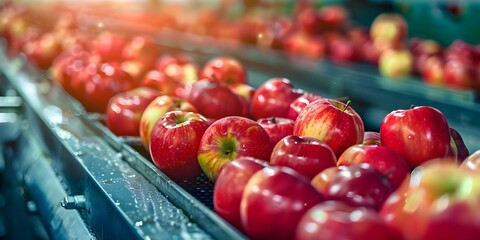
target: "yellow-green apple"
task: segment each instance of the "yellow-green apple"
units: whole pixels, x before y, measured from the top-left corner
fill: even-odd
[[[270,159],[270,163],[273,165],[289,167],[295,170],[310,180],[314,178],[319,173],[327,168],[336,166],[337,159],[333,151],[328,145],[317,139],[310,137],[305,137],[290,135],[280,140],[275,146]]]
[[[203,171],[211,180],[215,180],[223,166],[237,158],[247,156],[256,158],[267,161],[269,160],[272,149],[269,136],[262,126],[253,120],[239,116],[231,116],[219,119],[209,126],[201,140],[198,152],[198,160]]]
[[[173,180],[177,182],[194,179],[201,174],[201,170],[197,158],[197,154],[200,142],[203,135],[208,126],[206,118],[197,113],[180,111],[171,111],[164,114],[155,124],[152,130],[151,136],[150,153],[154,164],[164,173]]]
[[[408,49],[389,49],[382,52],[379,59],[379,72],[384,76],[392,78],[399,78],[397,79],[404,78],[410,76],[413,71],[413,57]]]
[[[337,164],[339,166],[346,166],[367,163],[387,176],[390,180],[395,188],[399,187],[404,180],[410,173],[410,166],[403,157],[394,151],[384,146],[356,144],[346,149],[338,159]]]
[[[323,196],[312,187],[307,179],[290,168],[274,166],[275,167],[267,167],[255,173],[251,178],[245,187],[241,202],[240,213],[243,228],[247,236],[253,239],[293,239],[299,221],[303,214],[312,207],[324,200]]]
[[[304,94],[297,98],[290,104],[289,109],[286,117],[295,121],[301,111],[302,110],[311,102],[318,99],[323,99],[320,95],[312,93],[304,93]]]
[[[242,64],[236,59],[231,57],[217,57],[208,61],[203,67],[200,72],[200,79],[207,79],[211,81],[217,81],[226,84],[247,83],[247,77],[246,70]]]
[[[389,225],[400,231],[406,239],[476,239],[480,234],[480,211],[478,207],[480,203],[480,172],[459,168],[454,160],[437,159],[439,161],[430,161],[414,169],[409,180],[404,182],[388,199],[384,204],[380,213]]]
[[[367,145],[381,145],[380,138],[380,134],[379,132],[369,131],[365,131],[364,134],[364,138],[362,144]]]
[[[225,84],[218,82],[214,82],[203,79],[192,84],[188,94],[187,100],[196,107],[199,113],[208,118],[218,119],[229,116],[241,116],[244,112],[241,97],[236,94]]]
[[[160,92],[149,88],[140,87],[124,92],[119,93],[111,98],[108,104],[105,115],[105,123],[108,129],[119,136],[139,136],[140,122],[141,117],[146,107],[156,98],[160,96]]]
[[[191,84],[199,79],[199,72],[197,64],[193,60],[189,55],[183,54],[177,54],[175,55],[163,55],[158,61],[156,65],[156,69],[160,71],[174,79],[182,84]]]
[[[331,177],[330,181],[326,185],[324,191],[324,195],[327,200],[337,200],[353,206],[364,207],[370,208],[378,211],[386,200],[395,189],[387,176],[370,165],[366,163],[348,166],[340,166],[338,172]]]
[[[216,213],[228,222],[240,230],[242,229],[240,214],[240,206],[242,195],[246,185],[253,174],[265,167],[269,166],[268,162],[266,161],[250,157],[239,157],[225,165],[220,172],[215,183],[213,194],[213,199],[214,209]]]
[[[151,88],[159,90],[161,92],[166,95],[173,96],[175,95],[175,91],[180,85],[180,83],[178,82],[173,78],[169,76],[164,73],[157,70],[151,70],[147,72],[147,73],[143,78],[140,83],[140,86],[150,87]]]
[[[313,178],[311,181],[311,185],[319,192],[325,195],[325,191],[328,184],[331,180],[337,173],[340,169],[336,166],[334,166],[325,169],[319,173],[315,176]]]
[[[364,135],[364,126],[361,118],[349,104],[345,104],[337,100],[324,98],[324,99],[315,100],[306,106],[300,113],[295,123],[293,135],[311,137],[316,138],[327,144],[334,152],[337,158],[343,153],[343,151],[352,145],[362,143]]]
[[[376,211],[367,208],[351,206],[339,201],[326,201],[316,205],[306,212],[301,219],[296,231],[296,239],[301,240],[320,240],[343,239],[368,240],[372,239],[381,240],[403,240],[402,235],[397,231],[389,226],[379,215]]]
[[[426,106],[419,106],[404,110],[395,110],[386,115],[380,126],[380,130],[381,144],[395,151],[405,158],[411,167],[415,167],[431,159],[447,156],[449,152],[451,139],[449,126],[444,114],[434,107]]]
[[[382,13],[377,16],[372,23],[370,27],[370,35],[373,41],[382,43],[390,46],[394,46],[400,43],[404,42],[408,34],[408,26],[403,16],[399,14],[395,13]]]
[[[286,118],[280,118],[272,117],[270,118],[262,118],[257,120],[258,123],[266,130],[270,137],[270,140],[273,146],[283,138],[285,137],[293,134],[294,121],[290,119]]]
[[[476,171],[480,171],[480,150],[477,150],[464,159],[464,161],[460,164],[460,168],[464,169],[468,169]]]
[[[146,107],[140,119],[140,123],[139,127],[140,137],[145,148],[149,150],[152,129],[157,121],[166,113],[170,111],[179,110],[187,112],[197,112],[196,108],[191,104],[181,98],[163,95],[156,98]]]
[[[297,98],[301,96],[305,92],[296,88],[295,90],[293,83],[289,80],[285,78],[272,78],[263,83],[260,87],[256,90],[251,103],[251,109],[254,120],[255,119],[273,117],[281,117],[286,118],[288,113],[290,104]]]

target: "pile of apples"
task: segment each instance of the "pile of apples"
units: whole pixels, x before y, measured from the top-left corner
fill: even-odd
[[[186,54],[166,55],[146,36],[126,36],[106,31],[94,35],[70,30],[76,28],[71,21],[65,21],[52,32],[41,32],[39,36],[66,31],[71,38],[54,37],[56,55],[50,55],[50,44],[40,45],[38,54],[26,54],[28,60],[40,67],[48,67],[55,80],[68,92],[82,103],[88,111],[105,113],[105,125],[118,136],[136,136],[140,138],[156,167],[177,183],[193,181],[203,174],[215,182],[213,196],[215,213],[252,239],[373,239],[477,239],[480,235],[480,150],[470,154],[459,133],[451,127],[443,114],[432,106],[420,106],[395,110],[385,116],[377,132],[365,131],[362,119],[349,104],[317,95],[295,87],[294,82],[282,77],[268,79],[256,89],[249,85],[245,67],[235,58],[224,56],[212,58],[201,66]],[[0,29],[12,53],[25,52],[30,41],[30,28],[7,24]],[[13,17],[6,22],[23,22]]]

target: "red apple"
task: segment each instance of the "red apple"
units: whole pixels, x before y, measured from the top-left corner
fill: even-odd
[[[125,38],[119,34],[108,31],[102,31],[93,41],[90,48],[93,55],[99,55],[102,62],[121,61],[122,59],[122,53],[123,49],[127,42]]]
[[[352,146],[345,150],[338,160],[337,165],[340,166],[346,166],[367,163],[387,176],[391,181],[394,187],[397,188],[410,173],[410,167],[404,158],[393,150],[383,146],[358,144]]]
[[[256,90],[251,103],[251,107],[253,118],[256,119],[272,117],[279,117],[286,118],[288,113],[290,104],[297,98],[302,95],[304,91],[294,88],[293,84],[290,80],[283,78],[273,78],[268,80],[264,83]]]
[[[264,31],[259,35],[257,41],[257,45],[262,48],[271,49],[283,49],[285,41],[294,28],[294,25],[291,19],[285,16],[279,16],[269,21],[266,26]]]
[[[227,84],[247,83],[247,79],[246,70],[241,63],[237,60],[231,57],[217,57],[208,61],[202,69],[200,73],[200,79],[207,79],[211,81],[216,81]]]
[[[215,183],[213,195],[213,203],[215,212],[224,219],[238,229],[242,229],[240,214],[240,206],[242,195],[246,185],[252,176],[258,171],[270,165],[266,161],[249,157],[239,157],[225,165],[220,172]]]
[[[337,158],[342,154],[344,150],[353,145],[361,143],[363,141],[364,133],[364,126],[361,117],[348,105],[333,99],[320,99],[312,102],[305,107],[300,113],[295,123],[293,135],[302,136],[306,136],[316,138],[329,145],[334,152]]]
[[[170,77],[164,73],[157,70],[150,70],[143,78],[141,82],[140,81],[140,86],[150,87],[151,88],[156,89],[163,93],[163,94],[172,96],[175,95],[176,88],[177,89],[180,85],[181,84],[171,77]]]
[[[480,234],[480,211],[478,207],[480,203],[480,176],[478,172],[461,169],[453,160],[440,159],[436,161],[430,161],[413,170],[410,178],[397,191],[392,194],[384,204],[380,213],[389,225],[398,230],[408,239],[476,239]]]
[[[269,162],[274,165],[289,167],[295,170],[310,180],[314,178],[317,174],[330,167],[336,166],[337,162],[335,155],[330,147],[321,141],[317,139],[309,137],[303,137],[290,135],[283,138],[275,145]]]
[[[176,55],[164,55],[158,60],[156,69],[170,77],[174,79],[178,82],[182,84],[191,84],[199,79],[199,72],[197,64],[193,60],[190,56],[183,54],[178,54]]]
[[[118,93],[130,90],[137,87],[137,83],[131,75],[120,69],[119,63],[104,63],[97,69],[97,73],[93,75],[91,79],[88,79],[85,83],[85,91],[81,99],[84,106],[90,112],[105,112],[108,103],[111,97]]]
[[[315,100],[322,99],[322,97],[316,94],[312,93],[304,93],[304,94],[297,98],[290,104],[288,112],[287,117],[295,121],[301,111],[310,103]]]
[[[278,118],[272,117],[270,118],[262,118],[257,120],[258,123],[266,130],[270,137],[270,140],[273,146],[283,138],[289,135],[293,134],[294,121],[290,119],[286,118]]]
[[[191,85],[191,88],[188,95],[187,100],[195,106],[199,113],[208,118],[218,119],[229,116],[241,116],[243,112],[243,105],[239,96],[234,93],[227,85],[218,82],[214,82],[207,80],[199,80]]]
[[[157,59],[159,55],[159,47],[155,44],[153,39],[151,37],[143,35],[137,35],[130,40],[126,42],[122,50],[121,55],[123,60],[136,61],[140,61],[146,68],[150,69],[154,67]]]
[[[361,207],[355,207],[347,205],[339,201],[326,201],[316,205],[304,214],[299,223],[296,232],[296,239],[301,240],[321,240],[342,239],[369,240],[373,239],[380,240],[402,240],[403,238],[400,233],[388,226],[384,220],[380,217],[378,213],[370,209]]]
[[[146,107],[140,119],[139,129],[140,137],[145,148],[149,150],[152,129],[157,121],[166,113],[170,111],[179,110],[186,112],[197,112],[196,108],[188,102],[180,98],[176,97],[168,96],[164,95],[156,98]]]
[[[345,25],[347,23],[348,17],[348,13],[346,8],[340,5],[328,5],[321,8],[320,9],[318,13],[320,18],[321,18],[323,23],[322,26],[328,30],[341,30],[341,27]]]
[[[380,134],[379,132],[369,131],[365,131],[364,134],[364,138],[362,144],[367,145],[381,145],[380,138]]]
[[[135,89],[120,93],[117,94],[112,97],[109,102],[106,111],[105,122],[107,127],[114,133],[120,136],[139,136],[140,120],[143,113],[148,104],[161,94],[157,91],[149,88],[135,88]]]
[[[309,7],[304,9],[298,14],[297,19],[297,24],[301,30],[311,35],[317,34],[321,32],[323,30],[323,26],[324,24],[320,15],[318,11],[312,7]]]
[[[478,86],[477,77],[477,69],[474,64],[468,61],[464,61],[457,59],[449,59],[445,62],[444,69],[444,75],[445,85],[450,88],[457,89],[472,89]]]
[[[280,167],[265,168],[254,174],[246,186],[242,198],[240,212],[242,223],[246,234],[252,239],[293,239],[299,220],[309,209],[323,200],[323,196],[312,187],[307,179],[290,168]]]
[[[385,116],[380,126],[380,130],[381,144],[395,151],[404,157],[409,163],[412,168],[432,159],[440,157],[444,157],[448,154],[450,147],[450,129],[444,114],[435,108],[428,106],[419,106],[406,110],[395,110]]]
[[[164,173],[173,180],[177,182],[194,179],[201,174],[201,170],[197,158],[197,153],[201,139],[208,126],[206,118],[197,113],[178,111],[170,111],[160,118],[154,126],[152,132],[151,139],[150,154],[155,165]]]
[[[444,86],[445,84],[444,67],[444,63],[441,57],[436,56],[432,56],[425,59],[423,63],[421,69],[422,81],[426,83],[427,84],[435,86]]]
[[[328,48],[328,54],[330,58],[331,59],[335,62],[339,62],[341,63],[346,62],[350,62],[354,61],[359,58],[358,57],[356,52],[354,44],[348,39],[344,37],[340,37],[329,43]]]
[[[326,188],[329,183],[338,172],[339,171],[340,171],[338,167],[337,166],[333,166],[325,169],[312,178],[311,183],[312,186],[319,192],[324,195],[326,190]]]
[[[29,61],[36,66],[40,68],[45,70],[49,68],[52,64],[55,58],[62,53],[63,50],[59,39],[56,39],[52,33],[43,33],[39,38],[34,41],[27,41],[23,47],[24,52],[27,56]]]
[[[267,161],[269,160],[272,149],[268,133],[256,122],[248,118],[237,116],[230,116],[215,121],[209,126],[201,140],[198,152],[198,160],[202,169],[206,176],[213,180],[215,180],[224,165],[240,157],[247,156],[256,158]]]
[[[325,187],[324,195],[327,200],[338,200],[352,206],[365,207],[373,209],[378,211],[389,196],[395,189],[391,182],[389,180],[384,174],[368,164],[362,164],[347,166],[340,166],[338,171],[330,180]]]

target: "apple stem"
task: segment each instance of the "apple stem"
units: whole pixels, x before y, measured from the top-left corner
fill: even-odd
[[[348,100],[343,110],[343,112],[350,106],[351,100]]]
[[[273,124],[276,124],[276,118],[274,117],[273,116],[271,120]]]
[[[412,109],[416,106],[412,104],[410,107],[410,109]]]

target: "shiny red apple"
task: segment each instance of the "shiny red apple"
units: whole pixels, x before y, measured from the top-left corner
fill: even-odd
[[[270,140],[273,146],[283,138],[285,137],[293,134],[294,121],[290,119],[286,118],[280,118],[272,117],[270,118],[262,118],[257,120],[258,123],[266,130],[270,137]]]
[[[297,98],[290,104],[289,109],[286,117],[295,121],[301,111],[310,103],[315,100],[322,99],[320,95],[312,93],[304,93],[304,94]]]
[[[202,169],[206,176],[213,180],[215,180],[224,165],[240,157],[248,156],[267,161],[269,160],[272,149],[269,135],[260,124],[248,118],[237,116],[231,116],[216,120],[209,126],[201,140],[198,152],[198,160]]]
[[[164,173],[173,180],[177,182],[194,179],[201,174],[201,170],[197,158],[197,153],[201,139],[205,131],[208,127],[207,120],[200,114],[191,112],[175,111],[170,111],[160,118],[155,124],[152,130],[150,148],[150,154],[155,165]]]
[[[322,171],[330,167],[336,166],[337,162],[337,158],[332,150],[328,145],[317,139],[310,137],[303,137],[290,135],[283,138],[275,145],[269,162],[274,165],[289,167],[295,170],[310,180]]]
[[[338,159],[337,166],[347,166],[365,163],[367,163],[387,176],[391,181],[395,188],[399,187],[404,180],[410,173],[410,166],[403,157],[394,151],[384,146],[356,144],[346,149]]]
[[[196,112],[196,108],[191,104],[181,98],[163,95],[156,98],[146,107],[141,117],[139,129],[140,137],[145,148],[149,149],[150,142],[152,129],[157,121],[166,113],[170,111],[179,110],[186,112]]]
[[[323,201],[324,197],[312,187],[307,179],[290,168],[282,167],[267,167],[254,174],[246,186],[242,198],[240,212],[243,227],[246,235],[252,239],[293,239],[300,218],[313,206]]]
[[[141,116],[148,105],[161,94],[157,91],[149,88],[135,88],[135,89],[120,93],[117,94],[111,98],[108,104],[105,115],[105,124],[112,132],[120,136],[139,136],[140,122]]]
[[[352,206],[365,207],[378,211],[386,200],[395,189],[387,176],[370,165],[368,164],[358,164],[360,165],[340,166],[338,172],[334,175],[332,177],[325,187],[324,197],[328,200],[338,200]]]
[[[380,240],[403,240],[402,235],[386,224],[386,222],[374,210],[362,207],[353,207],[339,201],[326,201],[316,205],[306,212],[301,219],[296,231],[296,239],[301,240],[321,240],[342,239],[369,240],[373,239]]]
[[[268,162],[263,160],[257,159],[250,157],[240,157],[228,163],[223,167],[218,176],[214,186],[213,199],[214,209],[217,214],[238,229],[242,229],[240,214],[240,206],[242,195],[246,185],[250,179],[256,172],[261,170],[265,167],[269,166]]]
[[[406,110],[395,110],[385,116],[380,126],[380,130],[381,144],[395,151],[406,159],[409,163],[411,167],[417,166],[427,161],[435,158],[447,156],[450,148],[450,129],[446,118],[438,109],[428,106],[419,106]]]
[[[231,57],[217,57],[208,61],[205,65],[200,72],[200,79],[207,79],[211,81],[217,81],[228,85],[233,84],[243,83],[247,83],[247,77],[246,70],[242,64],[236,59]]]
[[[187,99],[192,104],[193,104],[200,114],[208,118],[218,119],[229,116],[241,116],[243,112],[243,105],[239,96],[232,91],[227,85],[219,82],[214,82],[207,80],[199,80],[191,85]]]
[[[268,80],[264,83],[256,90],[251,103],[251,109],[254,120],[255,119],[273,117],[281,117],[286,118],[288,113],[290,104],[297,98],[302,95],[304,91],[297,89],[295,89],[293,83],[289,80],[285,78],[273,78]]]
[[[361,117],[348,105],[333,99],[320,99],[314,101],[306,106],[300,113],[296,120],[293,135],[302,136],[306,136],[316,138],[327,144],[334,152],[337,158],[350,146],[361,143],[363,141],[364,133],[364,126]]]

